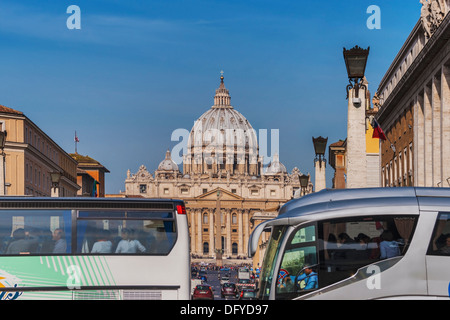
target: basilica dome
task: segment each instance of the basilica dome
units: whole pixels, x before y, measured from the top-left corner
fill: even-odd
[[[241,164],[241,173],[251,173],[253,175],[257,175],[258,157],[258,145],[256,133],[252,126],[246,118],[230,104],[231,98],[224,84],[224,78],[222,75],[220,85],[214,97],[214,104],[211,108],[201,115],[195,123],[190,133],[187,147],[188,152],[184,159],[189,165],[184,167],[188,173],[194,171],[208,172],[208,167],[216,173],[221,169],[225,172],[233,173],[238,168],[237,164]],[[198,163],[203,163],[202,167],[198,170],[191,166],[194,161]],[[254,165],[250,171],[250,164]]]
[[[231,98],[228,91],[225,87],[222,75],[220,87],[216,90],[216,94],[214,98],[214,105],[202,115],[199,118],[195,123],[190,133],[188,147],[213,145],[220,144],[224,145],[228,143],[242,146],[251,147],[257,149],[257,139],[255,131],[247,119],[239,112],[230,105]],[[234,141],[228,141],[234,137]]]

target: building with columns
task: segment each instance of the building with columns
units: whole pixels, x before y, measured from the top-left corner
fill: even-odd
[[[194,257],[206,258],[213,257],[220,251],[224,258],[242,258],[247,256],[248,239],[254,227],[265,219],[270,219],[275,217],[280,206],[293,198],[295,191],[301,188],[299,178],[302,174],[298,168],[294,168],[290,173],[280,161],[278,153],[274,155],[269,165],[265,168],[260,154],[256,133],[247,119],[231,105],[231,99],[222,75],[220,85],[215,94],[213,106],[200,116],[191,130],[187,144],[187,151],[183,156],[182,173],[177,163],[173,162],[170,150],[152,175],[143,164],[134,175],[128,170],[125,182],[125,195],[158,198],[177,198],[185,200],[191,236],[191,252]],[[306,192],[313,192],[311,181]]]
[[[382,143],[380,152],[382,158],[381,165],[382,185],[386,187],[408,186],[449,187],[450,183],[450,104],[450,28],[449,1],[441,0],[423,1],[420,18],[384,76],[378,88],[379,105],[380,109],[376,117],[388,139]]]

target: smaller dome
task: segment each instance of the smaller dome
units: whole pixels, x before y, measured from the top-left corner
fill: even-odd
[[[273,159],[267,168],[265,173],[266,175],[277,174],[287,173],[287,170],[285,166],[279,161],[279,157],[278,154],[273,155]]]
[[[177,165],[171,158],[171,154],[169,150],[167,150],[165,159],[159,164],[158,169],[158,170],[163,171],[177,171],[179,170]]]

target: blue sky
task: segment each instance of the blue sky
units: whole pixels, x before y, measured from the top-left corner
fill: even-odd
[[[304,173],[314,174],[312,136],[326,136],[330,144],[346,137],[347,106],[345,88],[348,82],[341,49],[357,45],[371,48],[366,74],[372,95],[387,69],[420,17],[420,2],[415,0],[325,0],[321,1],[291,0],[191,0],[51,0],[43,1],[21,0],[1,0],[0,5],[0,34],[2,62],[0,66],[0,104],[22,111],[67,152],[74,152],[74,130],[79,136],[78,152],[95,158],[111,171],[106,178],[106,193],[117,193],[123,189],[127,169],[136,172],[142,163],[153,173],[167,151],[178,143],[171,141],[171,133],[178,128],[190,130],[195,120],[212,106],[215,89],[219,86],[220,71],[224,69],[225,83],[230,92],[232,105],[246,117],[255,129],[280,129],[280,159],[290,171],[296,166]],[[378,5],[381,11],[381,30],[369,30],[365,24],[370,15],[366,12],[369,5]],[[71,4],[81,8],[81,30],[68,30],[66,22],[70,15],[65,12]],[[330,187],[332,171],[328,168],[327,180]]]

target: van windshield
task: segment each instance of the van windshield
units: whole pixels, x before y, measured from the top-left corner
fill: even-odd
[[[274,226],[271,235],[265,255],[260,275],[260,284],[259,299],[265,300],[269,299],[271,284],[272,284],[274,269],[276,266],[276,262],[278,255],[280,251],[280,246],[282,242],[284,236],[286,232],[287,226]]]

